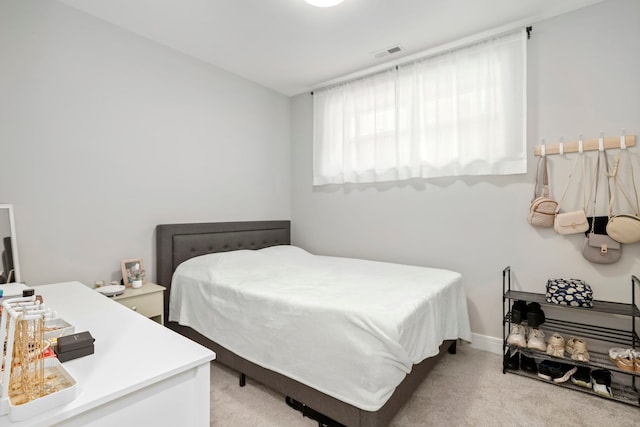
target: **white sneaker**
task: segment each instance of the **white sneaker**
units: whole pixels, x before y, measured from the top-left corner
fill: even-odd
[[[561,358],[564,358],[565,348],[565,342],[564,338],[560,335],[554,332],[549,338],[546,352],[549,355]]]
[[[570,338],[566,340],[565,347],[565,353],[570,356],[573,354],[574,344],[576,341],[582,339],[572,336]]]
[[[636,350],[632,350],[631,352],[633,357],[634,357],[634,362],[635,372],[638,374],[640,374],[640,351]]]
[[[628,348],[614,347],[615,348],[610,348],[608,352],[610,360],[615,363],[617,359],[625,354],[629,350]]]
[[[517,324],[511,326],[511,331],[507,339],[507,343],[511,345],[517,346],[523,348],[527,348],[526,335],[526,331],[524,326]]]
[[[576,361],[589,362],[590,360],[590,356],[587,347],[586,341],[581,338],[574,338],[572,347],[573,349],[571,354],[571,358]]]
[[[530,329],[530,331],[527,346],[529,348],[539,350],[543,352],[547,350],[547,346],[545,342],[545,335],[543,331],[539,329]]]

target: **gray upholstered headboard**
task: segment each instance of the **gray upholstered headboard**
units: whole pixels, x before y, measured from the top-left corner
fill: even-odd
[[[156,281],[167,288],[165,295],[165,319],[168,319],[168,306],[172,275],[179,264],[191,258],[210,253],[222,252],[241,249],[258,249],[277,245],[290,244],[290,221],[284,220],[282,221],[262,221],[206,223],[166,224],[156,226]]]

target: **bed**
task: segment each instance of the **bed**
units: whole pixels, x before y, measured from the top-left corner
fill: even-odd
[[[180,323],[167,320],[168,327],[214,350],[219,362],[239,372],[242,378],[246,376],[259,382],[286,396],[288,403],[294,402],[325,416],[337,423],[349,426],[383,426],[387,424],[445,352],[455,353],[456,338],[470,339],[465,303],[456,302],[464,311],[461,324],[443,340],[438,340],[432,354],[407,369],[402,375],[397,386],[377,397],[383,404],[370,407],[360,401],[351,399],[348,393],[344,394],[306,378],[302,378],[290,367],[297,364],[285,359],[279,361],[264,360],[254,354],[227,335],[217,335],[209,330],[207,322],[217,324],[229,319],[229,313],[222,313],[215,320],[203,320],[202,309],[190,318],[185,317],[176,301],[184,297],[183,282],[196,272],[205,259],[219,260],[224,258],[226,266],[234,260],[259,265],[262,254],[273,254],[305,260],[318,258],[323,262],[341,263],[362,261],[309,256],[305,251],[282,245],[290,245],[290,221],[260,221],[252,222],[173,224],[158,225],[156,229],[157,257],[157,282],[167,287],[165,298],[165,319],[181,319]],[[240,338],[244,338],[246,325],[262,324],[259,317],[247,322],[240,321],[227,329],[238,329]],[[311,342],[298,347],[303,354],[311,360],[311,353],[304,353],[305,349],[312,347]],[[261,296],[260,287],[251,288],[246,284],[246,292]],[[358,329],[364,322],[358,317],[355,329],[349,333],[351,337],[358,333]],[[392,264],[379,263],[376,268],[394,268]],[[289,312],[289,308],[275,307],[279,313]],[[245,312],[259,316],[259,310],[252,309]],[[176,288],[172,290],[174,271],[176,275]],[[206,255],[233,251],[230,255]],[[250,300],[241,298],[241,304],[249,304]],[[366,335],[373,329],[379,329],[378,324],[366,331]],[[224,305],[218,306],[216,313],[227,305],[226,299]],[[263,280],[257,278],[257,283],[268,283]],[[216,276],[210,272],[202,277]],[[371,349],[376,355],[381,349]],[[266,302],[258,300],[257,307]],[[172,314],[170,300],[174,302]],[[266,341],[255,347],[267,345]],[[380,390],[380,383],[373,388]],[[196,325],[192,328],[183,324]],[[236,295],[233,289],[230,294]]]

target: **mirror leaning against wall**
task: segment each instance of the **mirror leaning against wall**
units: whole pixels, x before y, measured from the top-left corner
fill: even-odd
[[[20,275],[14,217],[13,212],[13,206],[10,204],[0,204],[0,251],[1,255],[0,272],[0,284],[16,282],[20,282]]]

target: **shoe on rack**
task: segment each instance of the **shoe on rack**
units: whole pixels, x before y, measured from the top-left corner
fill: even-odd
[[[620,369],[629,372],[640,372],[640,351],[633,349],[629,348],[613,347],[615,348],[610,348],[608,352],[610,360]]]
[[[579,386],[588,388],[592,388],[591,375],[591,370],[589,367],[579,366],[576,371],[570,378],[572,383]]]
[[[587,347],[586,341],[581,338],[571,337],[567,342],[566,348],[570,347],[569,346],[569,341],[573,340],[571,344],[572,346],[571,359],[584,362],[589,362],[590,358]]]
[[[572,375],[576,373],[578,366],[561,363],[559,370],[552,370],[552,377],[554,383],[563,383],[569,380]]]
[[[520,366],[520,352],[517,350],[513,352],[509,350],[508,350],[504,357],[504,366],[509,369],[514,370],[518,370]]]
[[[634,350],[628,349],[623,352],[618,354],[614,362],[618,368],[624,371],[631,372],[635,372]]]
[[[570,356],[571,356],[573,352],[574,342],[579,338],[572,336],[570,336],[569,339],[566,340],[565,347],[565,352]]]
[[[545,342],[545,335],[543,331],[539,329],[530,329],[529,334],[527,345],[528,348],[539,350],[544,352],[547,350],[547,346]]]
[[[576,366],[549,360],[543,360],[538,367],[538,376],[546,380],[552,381],[556,383],[562,383],[568,381],[569,379],[577,370]]]
[[[527,372],[536,374],[538,371],[535,361],[534,357],[529,357],[521,353],[520,358],[520,366],[522,370]]]
[[[594,392],[600,395],[607,397],[614,397],[611,389],[611,374],[609,370],[603,369],[598,369],[591,372],[592,385]]]
[[[507,339],[507,343],[511,345],[517,346],[523,348],[527,348],[526,334],[526,330],[524,326],[517,324],[511,326],[511,331]]]
[[[564,338],[560,335],[554,332],[549,338],[547,342],[547,351],[546,349],[547,354],[555,357],[564,358],[565,346],[565,342]]]
[[[545,321],[545,317],[544,313],[541,308],[540,304],[535,302],[527,304],[527,325],[532,328],[537,328]]]
[[[511,319],[512,323],[520,324],[522,321],[527,320],[527,306],[526,301],[518,300],[513,303],[511,311]]]
[[[560,373],[561,365],[559,362],[548,360],[544,360],[539,363],[538,368],[538,377],[552,382],[554,376],[556,376],[559,371]]]
[[[629,350],[628,348],[614,347],[615,348],[610,348],[608,352],[609,358],[613,363],[616,363],[617,358],[625,353]]]

